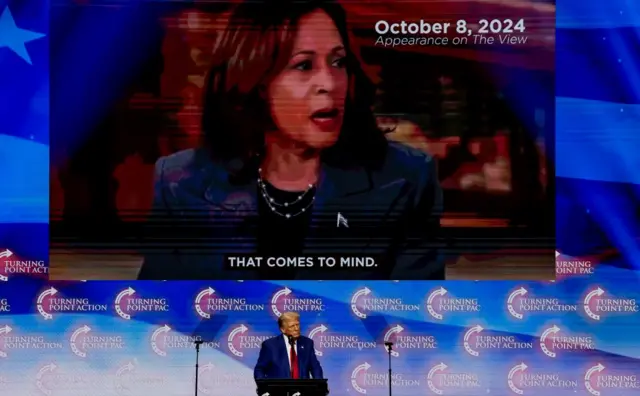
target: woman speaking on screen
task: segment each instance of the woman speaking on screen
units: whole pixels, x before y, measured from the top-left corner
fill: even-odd
[[[372,110],[373,90],[349,44],[345,13],[338,3],[323,1],[242,2],[234,11],[224,32],[220,33],[213,52],[215,60],[204,88],[203,126],[206,144],[201,148],[182,151],[160,159],[156,165],[155,196],[145,259],[139,279],[444,279],[444,264],[438,249],[439,218],[443,206],[434,159],[421,152],[387,141],[377,126]],[[242,270],[225,268],[225,257],[246,254],[263,257],[299,257],[300,265],[270,268],[263,259],[260,266]],[[375,265],[367,267],[340,266],[341,256],[372,257]],[[305,257],[324,256],[337,258],[335,267],[307,266]]]

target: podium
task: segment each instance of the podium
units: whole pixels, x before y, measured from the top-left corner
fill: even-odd
[[[257,392],[258,396],[325,396],[329,393],[328,388],[327,379],[256,379],[257,387]]]

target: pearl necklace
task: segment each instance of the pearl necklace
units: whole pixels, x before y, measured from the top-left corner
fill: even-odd
[[[315,200],[315,195],[310,199],[309,203],[294,213],[283,213],[280,208],[289,208],[301,202],[305,196],[312,192],[315,186],[313,184],[309,184],[306,190],[297,196],[293,201],[278,203],[274,198],[269,195],[266,184],[262,176],[262,169],[259,169],[259,177],[257,180],[261,195],[262,195],[270,210],[275,214],[288,219],[305,213],[313,204]]]

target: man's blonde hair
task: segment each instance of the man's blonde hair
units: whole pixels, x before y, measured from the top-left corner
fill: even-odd
[[[293,320],[298,320],[299,322],[300,317],[299,313],[295,312],[284,312],[278,319],[278,324],[279,328],[282,328],[285,322]]]

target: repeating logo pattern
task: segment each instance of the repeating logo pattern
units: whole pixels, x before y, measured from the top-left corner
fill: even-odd
[[[275,317],[279,317],[283,313],[288,311],[303,312],[323,312],[325,309],[324,303],[322,298],[303,298],[297,297],[293,294],[292,290],[287,287],[285,287],[278,290],[272,295],[270,303],[272,313]]]
[[[198,316],[204,319],[211,319],[213,315],[222,313],[237,312],[265,311],[265,304],[249,303],[245,297],[232,297],[234,298],[224,297],[218,293],[211,287],[207,287],[200,291],[196,296],[194,302],[195,310]],[[284,292],[278,292],[282,294],[290,293],[289,288]],[[278,300],[277,297],[272,304],[277,304]]]
[[[640,308],[636,299],[634,298],[623,298],[610,296],[604,289],[598,286],[587,293],[584,298],[583,303],[584,312],[589,318],[595,321],[601,321],[605,316],[612,315],[638,313]]]
[[[19,257],[12,251],[8,249],[0,250],[0,282],[4,282],[9,281],[9,279],[15,276],[23,276],[27,275],[35,277],[47,277],[49,268],[45,261],[41,260],[26,260]]]
[[[507,310],[512,317],[519,320],[525,319],[525,317],[538,313],[559,312],[559,313],[576,312],[577,308],[576,304],[569,304],[561,302],[557,297],[539,297],[531,295],[528,289],[521,286],[510,293],[507,299]]]
[[[442,320],[447,316],[451,316],[458,314],[480,313],[481,309],[480,303],[476,297],[457,297],[451,294],[448,290],[443,287],[439,287],[429,293],[426,299],[426,309],[428,313],[433,319]]]
[[[329,344],[321,357],[335,393],[386,394],[387,381],[392,383],[395,395],[438,394],[525,394],[635,395],[640,393],[637,338],[632,330],[638,328],[637,275],[630,272],[607,285],[579,283],[545,290],[518,285],[504,291],[494,284],[466,288],[450,283],[425,290],[390,289],[369,285],[380,301],[352,301],[342,294],[343,288],[357,289],[363,286],[349,283],[305,294],[294,286],[274,300],[257,293],[269,314],[230,309],[225,302],[211,302],[222,288],[200,285],[197,290],[177,297],[164,295],[165,289],[133,285],[118,299],[120,291],[98,282],[85,287],[58,285],[10,285],[22,275],[37,275],[47,270],[44,263],[24,260],[3,246],[0,250],[0,395],[168,395],[191,394],[192,384],[191,360],[181,358],[167,337],[186,337],[185,344],[196,340],[197,319],[213,323],[222,311],[231,312],[232,324],[222,323],[222,330],[212,331],[206,342],[221,342],[240,326],[230,343],[245,343],[240,357],[222,347],[209,354],[197,370],[201,380],[195,387],[203,394],[253,394],[255,388],[249,371],[257,352],[253,339],[235,339],[244,335],[259,337],[284,310],[301,311],[306,322],[337,335],[354,335],[377,345],[369,350],[346,351],[338,344]],[[571,37],[577,51],[565,51],[560,63],[573,72],[586,64],[587,70],[574,76],[595,75],[599,69],[621,73],[623,82],[637,56],[626,50],[636,38],[624,32],[637,26],[637,14],[620,3],[601,8],[579,3],[558,9],[557,36]],[[619,144],[621,126],[629,124],[630,105],[618,99],[633,96],[634,84],[620,84],[607,77],[591,79],[588,91],[571,81],[563,87],[567,97],[559,97],[558,122],[578,129],[600,123],[600,135]],[[3,43],[9,57],[4,75],[11,76],[7,91],[16,103],[30,103],[34,92],[24,81],[38,81],[46,87],[42,64],[48,43],[48,31],[41,18],[5,8],[1,19],[10,32]],[[47,144],[49,135],[32,126],[45,125],[36,105],[28,111],[4,112],[5,152],[18,154],[19,160],[33,163],[40,156],[33,148]],[[558,157],[558,168],[565,179],[596,180],[576,159],[607,157],[597,144],[572,140],[570,149]],[[399,349],[394,357],[394,376],[386,377],[381,341],[406,333],[438,339],[435,353],[415,355],[410,348]],[[597,261],[555,253],[558,278],[580,277],[593,280]],[[488,333],[493,336],[521,335],[540,348],[516,351],[473,347],[474,340]],[[5,199],[5,228],[12,231],[11,222],[32,217],[12,203],[23,200]],[[632,145],[618,144],[613,154],[624,163],[633,163],[638,156]],[[614,205],[596,205],[600,216],[623,220],[628,213]],[[633,172],[618,172],[610,181],[638,184]],[[629,248],[628,227],[608,224]],[[477,357],[458,350],[460,340],[466,338]],[[200,25],[202,15],[188,13],[189,25]],[[11,179],[9,171],[4,186],[41,177]],[[405,303],[419,306],[418,310],[394,311]],[[586,62],[582,55],[595,48],[593,55],[598,62]],[[577,231],[581,224],[574,224],[576,240],[591,233]],[[614,198],[627,198],[611,189],[606,196]],[[193,298],[206,288],[194,311]],[[148,348],[153,341],[164,356]],[[625,250],[625,256],[636,259],[632,248]],[[386,304],[383,299],[399,299],[404,302]],[[375,321],[382,317],[388,322],[379,327]],[[558,298],[549,303],[530,299]],[[435,330],[423,323],[438,324]],[[191,359],[190,349],[181,351]],[[311,338],[322,337],[322,329]],[[104,349],[97,345],[120,346]],[[256,292],[245,289],[238,294]]]
[[[123,319],[128,320],[137,315],[146,313],[167,312],[169,308],[166,298],[162,297],[154,298],[146,298],[140,297],[132,287],[128,287],[117,294],[115,298],[114,305],[115,312]]]
[[[103,282],[31,283],[32,297],[17,293],[24,289],[0,288],[0,360],[8,370],[2,377],[15,380],[0,381],[0,391],[24,396],[10,387],[17,380],[22,389],[36,389],[36,394],[53,396],[86,392],[121,396],[181,394],[177,387],[190,389],[195,380],[195,344],[199,344],[198,391],[204,395],[255,393],[252,371],[264,340],[280,335],[276,319],[287,311],[300,312],[302,333],[314,342],[314,353],[321,363],[333,389],[345,389],[349,394],[380,395],[387,394],[390,377],[394,395],[432,394],[437,395],[485,394],[516,395],[556,394],[631,395],[640,390],[637,374],[640,362],[631,357],[640,350],[625,333],[613,340],[600,330],[610,323],[617,328],[636,328],[640,323],[636,302],[640,295],[640,290],[621,290],[606,284],[572,283],[570,293],[556,293],[547,284],[493,284],[491,290],[482,292],[475,283],[374,282],[367,284],[348,282],[319,282],[311,291],[309,282],[291,282],[285,286],[261,282],[186,282],[179,290],[166,288],[166,283],[133,282],[129,285]],[[11,287],[15,280],[2,284]]]

